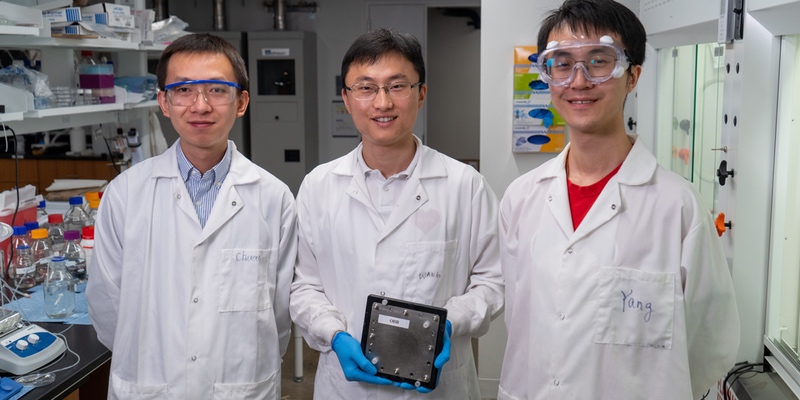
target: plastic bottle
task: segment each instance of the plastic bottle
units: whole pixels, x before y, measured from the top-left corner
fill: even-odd
[[[9,275],[12,280],[15,287],[19,289],[25,289],[33,287],[36,283],[35,280],[35,263],[29,246],[24,244],[16,247],[16,254],[9,271]]]
[[[98,199],[94,200],[90,200],[89,203],[89,210],[87,218],[88,224],[89,225],[94,225],[97,217],[99,206],[100,201],[101,200]]]
[[[35,278],[36,282],[39,283],[43,282],[46,275],[48,264],[53,255],[53,253],[48,242],[48,233],[46,229],[41,228],[33,230],[32,237],[33,241],[31,245],[31,250],[36,267]]]
[[[87,216],[82,208],[83,200],[82,196],[72,196],[69,200],[70,207],[64,216],[64,230],[75,230],[80,231],[87,224]]]
[[[52,214],[48,216],[50,228],[48,230],[49,241],[54,252],[55,251],[63,252],[64,244],[64,228],[63,215],[59,214]]]
[[[37,220],[39,227],[44,228],[49,228],[48,214],[46,210],[46,201],[42,200],[39,204],[37,210]]]
[[[66,268],[66,261],[64,257],[57,256],[52,258],[48,265],[47,270],[46,278],[44,282],[44,304],[45,312],[48,317],[56,319],[65,318],[69,316],[74,312],[75,306],[75,297],[73,277],[69,273]]]
[[[94,238],[94,226],[88,226],[83,228],[82,233],[82,239],[80,243],[84,251],[85,257],[85,263],[87,267],[88,267],[93,256]],[[88,279],[88,272],[85,279],[89,280]]]
[[[83,292],[86,284],[86,266],[85,253],[80,243],[81,239],[81,234],[77,231],[67,231],[65,234],[66,243],[63,254],[66,260],[66,264],[67,270],[75,280],[76,285],[75,292]]]
[[[100,103],[114,103],[116,100],[114,93],[114,80],[113,65],[109,64],[102,64],[94,60],[91,51],[81,51],[81,61],[78,66],[79,87],[84,90],[90,89],[93,97],[97,97]],[[83,101],[87,101],[86,94]]]

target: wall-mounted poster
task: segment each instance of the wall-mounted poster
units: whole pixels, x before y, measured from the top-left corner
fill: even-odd
[[[539,73],[534,61],[537,50],[537,46],[516,46],[514,50],[514,60],[512,144],[512,151],[518,153],[559,152],[566,146],[566,135],[565,122],[558,114],[552,104],[548,85],[539,79]]]

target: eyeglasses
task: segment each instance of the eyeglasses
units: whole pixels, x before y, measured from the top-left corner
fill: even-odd
[[[566,42],[550,42],[546,50],[539,54],[537,61],[541,80],[553,86],[567,86],[574,80],[576,69],[581,68],[587,80],[593,84],[597,84],[607,81],[612,78],[621,78],[630,65],[625,51],[613,45],[613,38],[604,35],[599,42],[574,41]],[[576,49],[582,55],[580,60],[575,58]]]
[[[391,99],[403,99],[409,97],[413,88],[421,85],[424,82],[419,82],[415,84],[411,84],[410,82],[391,82],[384,86],[380,86],[370,83],[361,83],[355,84],[350,87],[345,87],[345,89],[350,91],[355,99],[360,100],[371,100],[376,98],[379,90],[383,89]]]
[[[219,106],[231,104],[236,97],[237,89],[242,89],[239,84],[232,82],[217,80],[190,80],[169,84],[164,87],[169,105],[183,107],[192,106],[196,101],[199,93],[202,93],[206,103],[213,106]]]

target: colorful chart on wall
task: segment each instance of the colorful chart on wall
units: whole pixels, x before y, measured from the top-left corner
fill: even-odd
[[[539,79],[539,73],[534,61],[537,50],[537,46],[515,46],[514,53],[514,60],[512,144],[512,151],[516,153],[529,153],[560,152],[566,146],[566,131],[565,122],[556,111],[552,104],[548,85]]]

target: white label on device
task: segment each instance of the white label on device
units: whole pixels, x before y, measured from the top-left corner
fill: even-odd
[[[405,319],[380,314],[378,317],[378,323],[399,327],[406,329],[408,329],[410,321]]]

